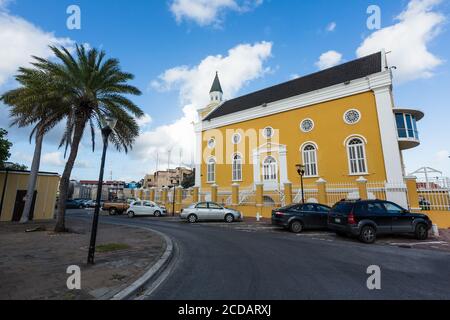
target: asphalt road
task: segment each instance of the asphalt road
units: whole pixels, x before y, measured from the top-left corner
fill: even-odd
[[[102,221],[108,221],[130,225],[147,226],[164,233],[173,239],[177,248],[177,256],[171,273],[149,298],[153,300],[256,300],[353,299],[450,299],[450,253],[418,249],[410,249],[381,245],[365,245],[355,241],[322,241],[306,237],[300,237],[284,232],[245,232],[202,224],[190,225],[186,223],[150,218],[129,219],[125,217],[102,217]],[[369,290],[366,285],[368,277],[367,268],[372,265],[381,267],[381,290]]]

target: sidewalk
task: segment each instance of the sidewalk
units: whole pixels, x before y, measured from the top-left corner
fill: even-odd
[[[0,223],[0,299],[88,300],[95,299],[107,299],[125,288],[137,279],[161,257],[165,249],[165,242],[161,237],[146,230],[131,228],[100,223],[97,241],[96,266],[90,266],[86,264],[90,234],[90,226],[91,220],[84,220],[73,218],[67,218],[67,225],[72,232],[64,234],[52,233],[54,222],[35,222],[25,225],[6,223]],[[66,274],[67,266],[78,265],[81,269],[81,290],[68,290],[66,284],[69,274]],[[25,230],[37,227],[44,227],[47,231],[25,233]]]

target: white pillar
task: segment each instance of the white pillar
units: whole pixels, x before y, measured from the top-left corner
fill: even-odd
[[[203,152],[202,147],[202,132],[201,127],[202,127],[201,123],[198,123],[195,128],[196,132],[196,143],[195,162],[195,166],[196,170],[195,171],[195,186],[201,188],[201,172],[202,156]]]
[[[288,175],[287,160],[287,150],[285,146],[281,146],[279,152],[280,172],[280,179],[281,189],[284,189],[284,185],[285,183],[289,183]]]
[[[254,178],[254,183],[255,185],[259,183],[261,183],[261,174],[260,169],[261,165],[260,160],[260,155],[258,150],[254,150],[253,153],[253,160]]]
[[[387,179],[387,199],[405,207],[407,207],[407,197],[406,192],[398,191],[398,186],[399,184],[403,183],[404,178],[402,166],[402,160],[399,146],[397,129],[394,112],[393,113],[394,104],[390,85],[373,89],[375,95],[382,146]],[[393,188],[395,184],[397,188]]]

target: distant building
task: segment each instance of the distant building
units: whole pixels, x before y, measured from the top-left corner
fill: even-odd
[[[158,171],[153,174],[149,174],[144,177],[143,186],[144,189],[148,189],[153,187],[160,188],[166,187],[170,187],[174,185],[181,185],[182,182],[190,176],[194,172],[188,168],[179,167],[175,169],[171,169],[164,171]]]
[[[103,201],[108,200],[121,199],[125,198],[125,189],[126,183],[122,181],[107,181],[103,183],[102,194],[101,198]],[[98,181],[92,180],[81,180],[74,188],[73,198],[77,198],[90,199],[95,200],[97,196]],[[80,195],[79,197],[74,196],[76,195]],[[81,196],[82,195],[88,196],[87,197]]]

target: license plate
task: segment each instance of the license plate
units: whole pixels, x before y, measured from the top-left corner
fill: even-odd
[[[340,218],[336,218],[335,221],[337,223],[341,223],[341,219]]]

